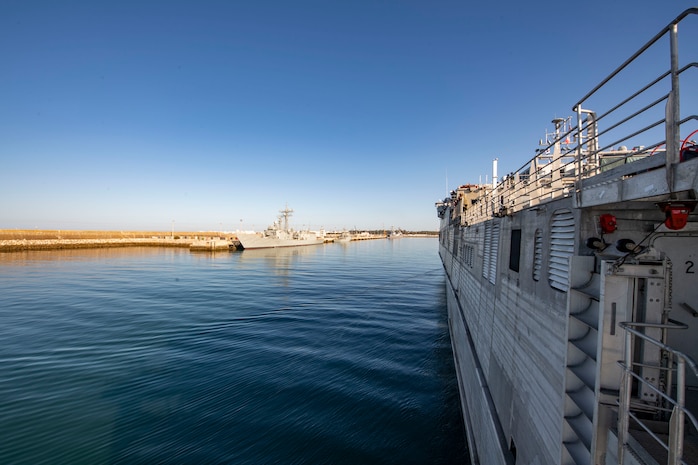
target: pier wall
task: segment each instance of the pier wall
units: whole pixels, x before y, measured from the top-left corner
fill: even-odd
[[[29,250],[44,250],[113,247],[153,246],[158,247],[176,247],[189,248],[194,241],[203,240],[220,239],[235,240],[235,235],[216,232],[182,232],[134,231],[97,231],[75,230],[0,230],[0,252],[7,252]]]

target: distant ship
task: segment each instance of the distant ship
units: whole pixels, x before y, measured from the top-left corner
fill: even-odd
[[[398,239],[402,237],[403,237],[403,235],[402,231],[393,227],[389,233],[387,235],[388,239]]]
[[[462,185],[436,205],[441,224],[439,250],[446,273],[446,293],[451,340],[471,463],[485,465],[698,464],[698,259],[698,154],[695,82],[696,43],[688,41],[683,63],[678,58],[678,22],[698,12],[695,7],[682,14],[574,106],[575,118],[552,120],[556,130],[543,139],[533,158],[498,181],[495,162],[492,185]],[[638,90],[637,58],[651,56],[650,46],[668,36],[670,57],[663,61],[652,57],[654,81]],[[608,98],[619,88],[623,94],[613,99]],[[687,90],[681,97],[678,80]]]
[[[338,237],[336,241],[342,243],[349,242],[353,240],[352,235],[349,231],[344,230]]]
[[[280,214],[277,220],[262,233],[238,233],[237,237],[243,249],[253,249],[291,247],[301,246],[318,245],[324,243],[324,238],[317,235],[317,233],[309,231],[295,231],[289,227],[289,218],[294,211],[287,207],[283,210],[280,210]]]

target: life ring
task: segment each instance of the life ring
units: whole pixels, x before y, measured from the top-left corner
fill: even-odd
[[[698,129],[690,133],[688,137],[684,139],[680,148],[680,150],[683,150],[686,144],[691,138],[694,134],[698,133]]]
[[[698,130],[695,130],[684,140],[681,146],[679,153],[680,162],[681,162],[698,157],[698,145],[694,144],[686,145],[691,139],[694,134],[698,133]]]
[[[698,133],[698,130],[696,130],[689,134],[689,136],[684,139],[680,147],[680,153],[684,149],[687,142],[691,140],[691,137],[697,133]],[[652,156],[658,149],[664,145],[665,144],[661,144],[657,146],[650,152],[650,156]]]

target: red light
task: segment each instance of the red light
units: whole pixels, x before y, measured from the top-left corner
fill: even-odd
[[[665,213],[665,221],[664,223],[667,228],[673,230],[680,230],[686,226],[690,214],[698,203],[698,201],[692,200],[686,200],[682,201],[657,202],[657,206]]]
[[[617,229],[616,216],[609,214],[601,214],[599,221],[600,227],[603,234],[608,234],[613,232]]]
[[[687,223],[690,210],[689,208],[680,204],[673,206],[668,206],[665,210],[666,218],[665,225],[668,229],[677,230],[683,229]]]

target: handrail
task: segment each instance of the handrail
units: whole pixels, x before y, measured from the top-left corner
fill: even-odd
[[[630,418],[634,419],[644,430],[668,452],[667,461],[668,465],[677,465],[682,463],[684,436],[684,416],[688,418],[695,428],[698,428],[698,422],[695,417],[685,406],[685,376],[686,364],[698,377],[698,365],[691,357],[654,338],[643,333],[639,328],[652,328],[665,330],[674,329],[685,329],[689,326],[677,321],[669,319],[669,323],[620,322],[619,326],[626,332],[625,345],[625,360],[617,362],[623,370],[623,380],[620,387],[618,421],[618,453],[619,463],[623,465]],[[633,337],[638,337],[644,341],[653,345],[669,354],[669,364],[676,364],[676,400],[637,374],[632,371],[638,364],[633,362]],[[633,379],[653,391],[673,405],[670,422],[669,435],[667,442],[662,441],[640,418],[631,411],[630,406]],[[656,407],[657,410],[668,411],[664,408]],[[668,366],[667,369],[673,371],[674,367]]]
[[[572,107],[572,110],[576,112],[580,105],[598,91],[602,87],[628,66],[643,53],[670,31],[673,27],[690,14],[698,14],[698,7],[694,7],[686,10],[671,22],[635,53],[582,98]]]
[[[676,320],[669,319],[671,324],[650,323],[632,322],[622,322],[618,325],[635,335],[656,345],[662,349],[682,357],[687,360],[689,366],[694,372],[697,377],[698,375],[698,365],[690,356],[667,345],[633,328],[634,327],[648,327],[662,329],[688,329],[689,326]]]
[[[663,150],[668,193],[673,192],[676,166],[680,161],[681,139],[680,130],[698,121],[698,116],[690,114],[681,119],[680,111],[679,75],[698,66],[695,57],[686,56],[686,65],[678,66],[678,23],[690,15],[698,15],[698,7],[692,7],[682,13],[574,105],[576,121],[565,120],[536,151],[535,156],[510,173],[500,177],[497,185],[481,185],[474,189],[461,191],[466,199],[459,205],[457,195],[444,201],[453,207],[451,219],[463,225],[473,225],[496,216],[505,216],[529,208],[537,208],[548,202],[565,197],[575,197],[574,207],[580,207],[591,198],[600,199],[582,196],[583,191],[595,185],[583,182],[588,178],[604,174],[603,183],[624,179],[649,171],[646,167],[636,171],[616,170],[621,164],[633,163],[641,158],[652,156],[661,145],[667,145]],[[582,105],[593,104],[587,101],[613,79],[624,79],[626,75],[618,76],[635,60],[670,32],[670,69],[665,68],[659,61],[652,77],[641,84],[622,87],[629,92],[611,103],[605,99],[597,102],[605,108],[583,109]],[[694,73],[685,78],[695,80]],[[603,118],[603,127],[598,126]]]

